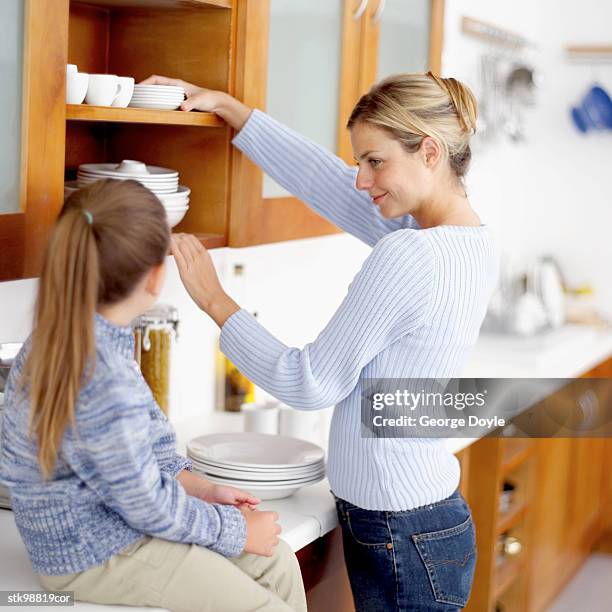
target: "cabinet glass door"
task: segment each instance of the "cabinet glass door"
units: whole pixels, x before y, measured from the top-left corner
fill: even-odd
[[[372,20],[380,22],[380,28],[378,56],[377,80],[393,74],[408,72],[428,71],[429,43],[431,0],[373,0],[379,3],[374,10]]]
[[[21,146],[22,85],[23,59],[24,6],[23,0],[1,0],[0,5],[0,77],[2,81],[2,90],[0,100],[0,214],[20,212],[21,158]]]
[[[332,151],[336,150],[337,127],[340,90],[343,0],[270,0],[267,103],[267,112],[276,119],[310,138]],[[264,174],[263,197],[283,197],[289,195],[286,191]]]

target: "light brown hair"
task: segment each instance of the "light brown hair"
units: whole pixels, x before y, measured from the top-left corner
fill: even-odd
[[[22,377],[22,389],[27,385],[30,404],[30,431],[36,434],[38,445],[38,459],[44,479],[51,476],[66,426],[75,421],[75,405],[81,388],[95,367],[95,346],[94,315],[98,304],[113,304],[127,297],[148,271],[162,263],[169,247],[170,233],[163,206],[154,194],[136,181],[100,180],[72,194],[65,203],[47,244],[37,297],[31,346]]]
[[[424,137],[432,137],[439,143],[454,175],[460,179],[465,176],[471,159],[470,138],[476,130],[477,104],[474,96],[469,88],[454,78],[442,78],[430,72],[393,75],[374,85],[359,101],[353,110],[347,124],[349,129],[361,122],[384,129],[397,139],[408,152],[412,153],[418,150]]]

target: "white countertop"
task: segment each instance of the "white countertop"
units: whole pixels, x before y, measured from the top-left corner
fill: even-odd
[[[576,378],[612,355],[612,331],[598,331],[592,328],[580,326],[566,326],[538,337],[526,338],[492,335],[481,336],[463,373],[463,377],[486,378]],[[263,502],[261,508],[278,511],[284,539],[295,552],[335,528],[337,521],[334,501],[325,479],[318,484],[302,489],[289,498]],[[32,571],[10,511],[0,510],[0,530],[4,553],[0,557],[0,590],[41,590]],[[176,424],[179,452],[184,452],[187,440],[200,434],[223,431],[242,431],[242,415],[216,412],[203,415],[199,419]],[[447,439],[447,448],[454,453],[470,445],[477,438]],[[93,610],[102,606],[79,603],[74,607],[78,610]],[[103,606],[107,609],[124,610],[123,606]]]

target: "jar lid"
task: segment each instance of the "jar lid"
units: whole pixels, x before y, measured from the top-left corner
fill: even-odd
[[[173,306],[165,304],[158,304],[141,315],[134,320],[133,325],[137,327],[140,327],[148,325],[175,324],[179,322],[178,314],[178,310]]]

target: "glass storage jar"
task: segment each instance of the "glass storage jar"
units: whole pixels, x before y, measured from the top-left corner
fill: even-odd
[[[139,365],[143,375],[151,390],[156,401],[163,412],[167,415],[169,409],[170,367],[171,349],[173,342],[178,336],[178,326],[179,322],[177,309],[169,305],[160,304],[149,310],[135,320],[133,325],[135,338],[135,359]]]

